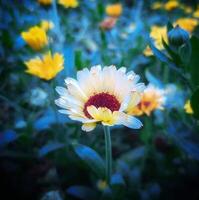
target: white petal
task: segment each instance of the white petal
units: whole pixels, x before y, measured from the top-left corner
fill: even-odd
[[[118,69],[118,71],[123,73],[124,74],[125,74],[127,69],[125,68],[127,67],[122,67]]]
[[[65,78],[65,82],[67,86],[69,93],[73,96],[74,96],[79,99],[86,101],[88,98],[84,92],[79,85],[79,84],[75,79],[71,78],[67,78],[66,80]]]
[[[138,129],[142,127],[143,126],[140,120],[134,117],[121,112],[120,111],[119,118],[117,124],[121,124],[130,128],[134,129]]]
[[[63,87],[57,86],[55,89],[60,96],[63,96],[68,94],[67,89]]]
[[[73,114],[69,115],[70,118],[74,120],[79,121],[83,123],[92,123],[97,121],[93,119],[89,119],[85,117],[86,118],[82,117],[79,117],[75,115],[71,115]]]
[[[119,111],[122,111],[126,110],[129,104],[129,102],[131,99],[130,100],[131,96],[132,95],[127,95],[129,96],[126,96],[121,104]]]
[[[131,110],[140,102],[141,98],[141,97],[140,93],[136,92],[132,92],[130,100],[128,105],[127,110]]]
[[[145,87],[146,88],[144,83],[138,83],[140,84],[136,84],[134,88],[133,87],[132,91],[139,92],[140,92],[140,93],[144,91]]]

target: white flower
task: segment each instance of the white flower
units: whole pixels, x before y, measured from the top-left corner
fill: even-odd
[[[60,87],[56,87],[56,91],[59,93],[60,97],[59,99],[55,100],[55,103],[62,108],[59,112],[69,115],[71,119],[79,121],[83,123],[82,128],[85,131],[89,131],[93,130],[96,126],[96,124],[100,122],[104,125],[110,126],[117,125],[123,125],[128,127],[137,129],[141,127],[142,123],[136,118],[125,113],[127,108],[136,106],[140,100],[140,94],[144,89],[144,83],[137,83],[139,80],[141,78],[132,71],[126,73],[126,69],[127,68],[123,67],[117,70],[115,66],[110,66],[101,68],[100,64],[96,66],[92,66],[90,70],[86,68],[78,72],[77,73],[77,80],[70,78],[66,78],[65,81],[67,88]]]

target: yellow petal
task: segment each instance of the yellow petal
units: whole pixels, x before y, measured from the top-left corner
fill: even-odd
[[[96,123],[84,123],[82,126],[82,130],[88,132],[89,132],[95,129],[96,125]]]

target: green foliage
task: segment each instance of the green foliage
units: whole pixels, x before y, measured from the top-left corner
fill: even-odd
[[[199,118],[199,88],[195,90],[191,97],[191,106],[193,110],[194,114],[194,118],[195,116],[198,120]]]
[[[199,58],[198,60],[199,56],[199,38],[195,36],[192,36],[190,40],[191,45],[192,49],[192,52],[189,64],[188,64],[190,71],[191,76],[190,79],[193,84],[194,88],[197,88],[199,85]]]
[[[96,176],[100,177],[100,178],[104,179],[105,175],[105,165],[103,159],[99,156],[97,152],[92,149],[91,148],[84,145],[78,144],[74,144],[74,150],[75,152],[85,164],[89,166],[90,169],[94,172],[95,172]]]

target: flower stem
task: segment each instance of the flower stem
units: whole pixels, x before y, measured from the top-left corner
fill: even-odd
[[[112,152],[111,139],[110,130],[109,126],[104,126],[105,143],[105,147],[106,161],[106,178],[107,184],[110,184],[112,169]]]

